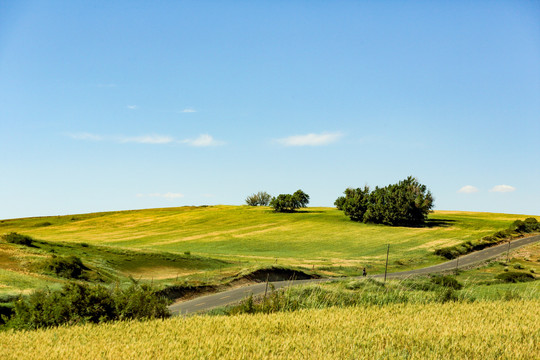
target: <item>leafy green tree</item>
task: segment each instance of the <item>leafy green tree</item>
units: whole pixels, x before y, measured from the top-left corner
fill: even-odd
[[[354,221],[362,221],[369,204],[369,196],[370,192],[369,187],[365,186],[364,189],[358,188],[357,189],[349,188],[344,191],[345,197],[340,197],[343,198],[341,206],[341,210]]]
[[[432,193],[414,177],[410,176],[396,184],[392,184],[381,188],[377,187],[372,191],[366,186],[362,189],[346,189],[344,193],[346,197],[340,197],[336,201],[344,212],[352,220],[367,223],[374,223],[395,226],[416,226],[424,224],[430,211],[433,207],[434,201]]]
[[[270,202],[270,206],[273,207],[276,212],[293,212],[298,209],[306,207],[309,202],[309,195],[301,190],[297,190],[294,194],[281,194],[276,197],[273,197]]]

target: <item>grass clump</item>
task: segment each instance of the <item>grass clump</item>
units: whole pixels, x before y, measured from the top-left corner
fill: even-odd
[[[500,274],[496,276],[496,278],[503,281],[503,282],[510,283],[526,282],[535,280],[535,276],[529,273],[521,272],[513,272],[509,271]]]
[[[52,273],[60,277],[71,279],[83,279],[83,272],[90,269],[84,265],[82,261],[79,257],[73,255],[67,256],[59,256],[53,255],[50,259],[46,260],[42,267],[44,271]]]
[[[463,285],[454,277],[446,275],[436,275],[431,278],[431,282],[433,283],[450,289],[459,290],[463,288]]]
[[[12,232],[10,233],[2,236],[2,239],[8,243],[16,244],[21,245],[28,246],[32,246],[33,238],[29,236],[16,233],[17,232]]]
[[[303,309],[320,309],[332,307],[383,306],[390,304],[429,303],[442,303],[450,301],[471,301],[475,299],[457,291],[463,287],[455,278],[448,276],[437,276],[430,279],[409,280],[385,283],[372,279],[360,280],[338,281],[329,284],[292,287],[276,291],[272,290],[269,296],[257,299],[252,296],[246,298],[239,305],[211,312],[211,314],[219,314],[234,315],[246,313],[267,313],[295,311]]]
[[[4,317],[6,328],[31,330],[32,329],[53,327],[63,325],[69,325],[89,323],[100,323],[118,320],[164,318],[170,315],[167,308],[168,301],[164,298],[156,295],[156,290],[146,285],[141,285],[135,282],[128,288],[122,290],[118,287],[108,288],[98,285],[93,286],[75,282],[67,284],[61,291],[52,291],[48,289],[35,291],[26,299],[21,297],[14,303],[11,318]]]

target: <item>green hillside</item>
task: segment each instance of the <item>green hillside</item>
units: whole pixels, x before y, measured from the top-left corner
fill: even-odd
[[[390,271],[396,271],[420,267],[443,261],[432,253],[434,249],[481,237],[506,228],[516,219],[525,219],[525,215],[438,211],[430,215],[428,226],[420,228],[393,227],[363,224],[350,221],[342,212],[332,208],[311,208],[295,213],[276,213],[268,208],[241,206],[213,206],[169,208],[6,220],[0,221],[0,235],[16,232],[44,241],[38,248],[28,248],[18,245],[0,243],[0,292],[9,288],[30,289],[52,280],[35,269],[37,262],[54,254],[78,256],[95,271],[104,276],[125,278],[129,276],[156,281],[172,279],[198,283],[219,282],[252,268],[274,264],[300,267],[326,275],[359,275],[363,267],[367,267],[369,274],[382,271],[386,255],[387,244],[390,244]]]

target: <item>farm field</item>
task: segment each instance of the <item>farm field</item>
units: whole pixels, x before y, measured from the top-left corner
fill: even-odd
[[[15,232],[43,240],[38,249],[0,243],[0,294],[27,291],[47,285],[54,287],[61,286],[63,280],[36,272],[34,264],[52,255],[76,255],[104,277],[125,279],[129,276],[139,279],[170,284],[179,281],[198,284],[221,283],[244,272],[271,265],[295,267],[325,275],[359,275],[365,266],[372,275],[383,270],[387,247],[390,243],[389,271],[398,271],[427,266],[444,260],[431,254],[436,248],[476,239],[508,227],[512,221],[528,217],[522,215],[444,211],[436,211],[430,215],[428,227],[419,228],[393,227],[356,223],[349,220],[342,212],[332,208],[308,208],[297,213],[275,213],[270,208],[241,206],[212,206],[208,207],[182,207],[5,220],[0,221],[0,235]]]
[[[0,357],[6,359],[53,359],[68,358],[91,359],[174,359],[179,358],[202,359],[212,358],[229,359],[355,359],[396,358],[419,359],[465,358],[534,359],[540,355],[540,303],[537,299],[467,303],[417,304],[338,308],[269,314],[241,315],[232,317],[218,316],[199,316],[142,322],[124,322],[94,326],[89,325],[42,330],[0,333]]]
[[[332,208],[312,208],[296,213],[274,213],[270,208],[241,206],[210,206],[155,209],[65,216],[6,220],[0,221],[0,233],[17,232],[50,241],[79,242],[134,249],[166,251],[180,253],[188,251],[199,255],[249,261],[274,263],[278,258],[278,262],[301,264],[345,264],[375,263],[385,256],[385,244],[391,244],[394,256],[410,260],[423,257],[437,247],[448,246],[466,240],[472,240],[505,228],[515,219],[525,219],[525,215],[440,211],[431,213],[429,227],[419,228],[393,227],[355,223],[349,220],[342,212]]]

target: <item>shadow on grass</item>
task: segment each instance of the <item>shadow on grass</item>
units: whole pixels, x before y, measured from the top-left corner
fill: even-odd
[[[449,227],[453,225],[456,221],[457,220],[443,219],[428,219],[423,227],[431,228],[436,227]]]

